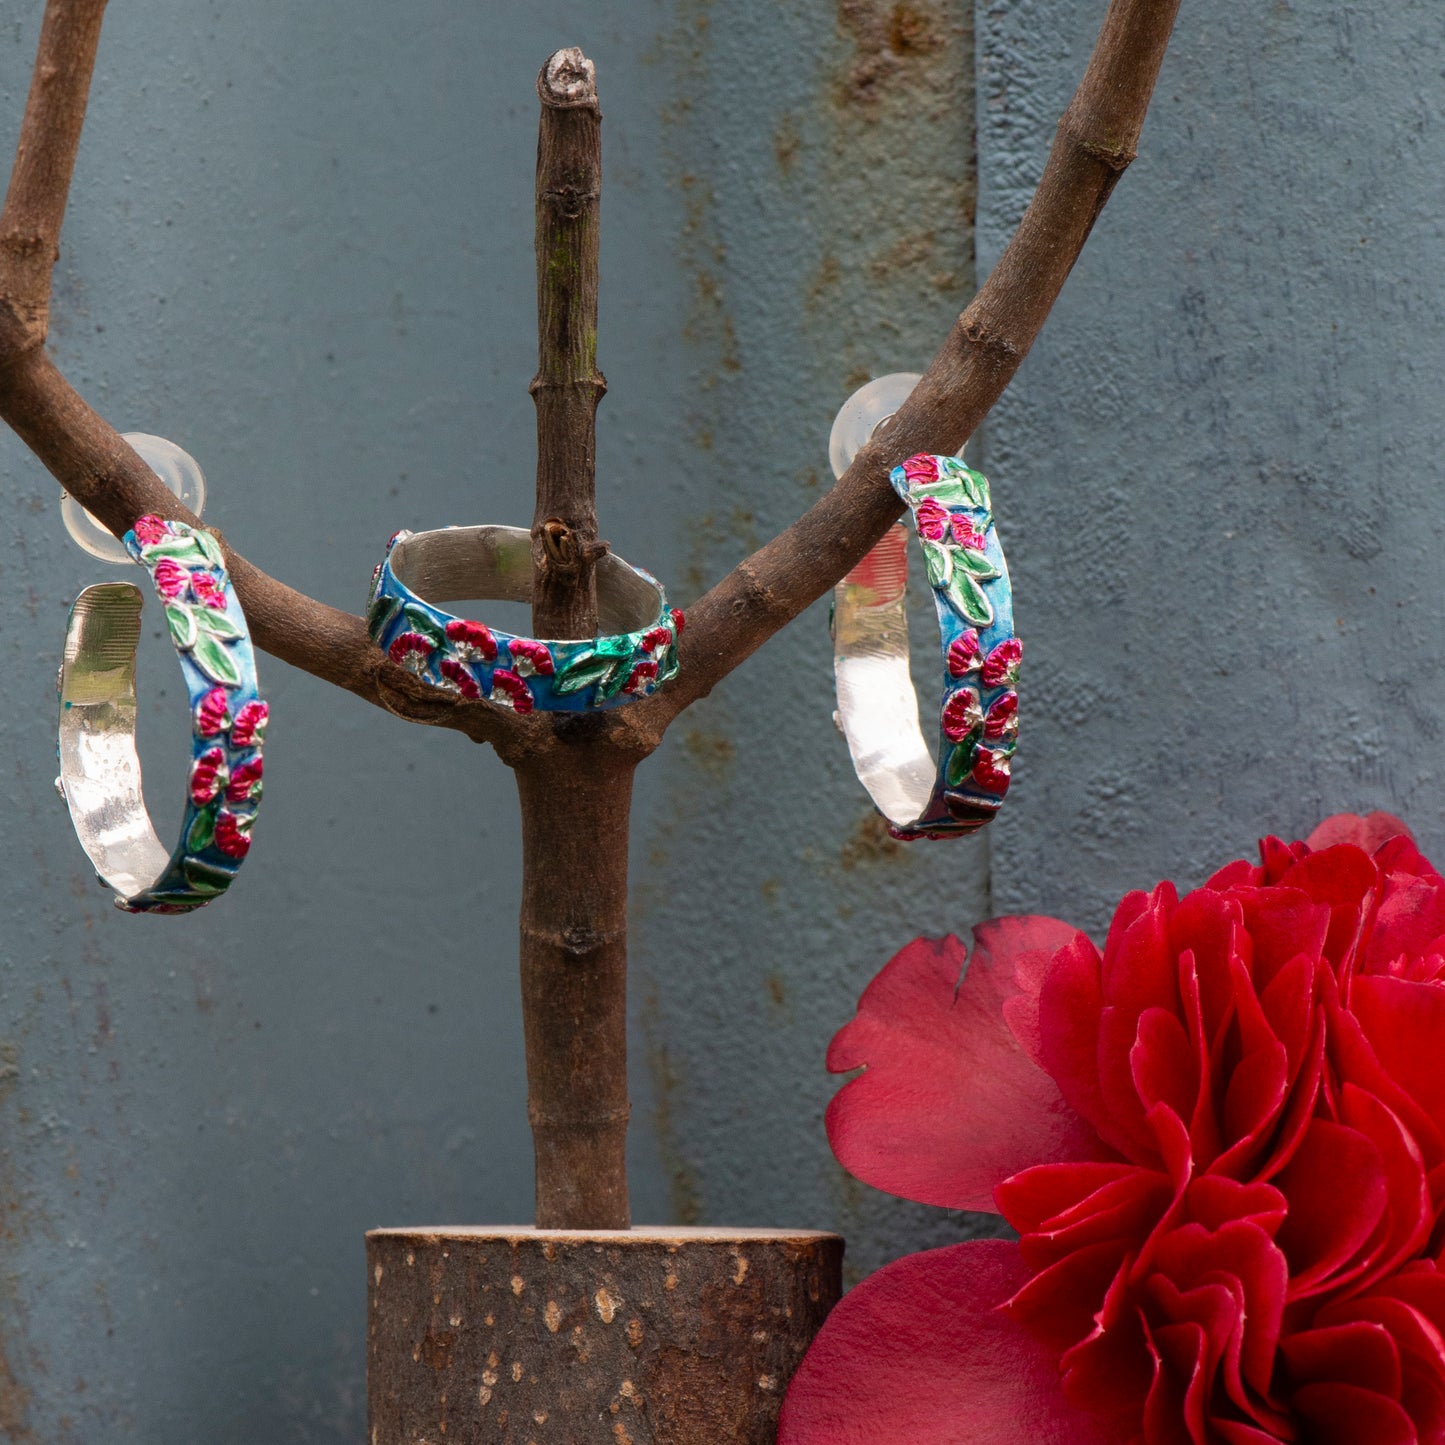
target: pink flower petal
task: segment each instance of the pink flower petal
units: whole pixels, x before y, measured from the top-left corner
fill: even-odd
[[[1350,844],[1371,854],[1393,837],[1402,836],[1413,841],[1413,834],[1404,822],[1388,812],[1376,811],[1364,816],[1347,813],[1337,814],[1323,820],[1304,842],[1313,851],[1320,851],[1338,844]]]
[[[843,1166],[872,1186],[913,1200],[955,1208],[993,1211],[993,1189],[1011,1175],[1038,1163],[1101,1157],[1098,1142],[1063,1100],[1052,1080],[1032,1062],[1004,1022],[1002,1002],[1018,993],[1015,956],[1052,948],[1077,936],[1068,926],[1046,917],[999,920],[985,943],[982,931],[963,985],[959,984],[967,950],[957,937],[915,940],[896,955],[861,996],[856,1018],[837,1033],[828,1053],[828,1066],[834,1073],[865,1067],[865,1073],[847,1083],[828,1107],[827,1124],[831,1145]]]
[[[866,1279],[836,1306],[792,1382],[782,1412],[778,1445],[1055,1445],[1119,1445],[1123,1437],[1111,1422],[1076,1410],[1062,1396],[1056,1358],[999,1308],[1028,1278],[1015,1244],[1002,1241],[976,1241],[902,1258]]]

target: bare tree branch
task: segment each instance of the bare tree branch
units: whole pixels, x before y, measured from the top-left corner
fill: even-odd
[[[607,384],[597,367],[601,163],[600,112],[593,63],[577,48],[555,51],[538,75],[537,90],[541,104],[536,177],[536,246],[538,301],[539,366],[530,388],[536,406],[538,447],[536,503],[533,530],[534,584],[532,607],[534,635],[545,638],[590,638],[597,630],[595,564],[606,548],[599,544],[595,497],[595,414]]]
[[[84,114],[106,0],[48,0],[12,177],[0,219],[0,414],[69,493],[119,536],[147,511],[199,526],[117,433],[77,394],[44,352],[52,271]],[[512,757],[523,757],[546,742],[545,725],[478,702],[460,704],[389,661],[371,643],[360,618],[318,602],[272,578],[227,546],[226,561],[257,646],[408,720],[451,727]]]
[[[51,271],[58,252],[59,237],[82,127],[106,0],[48,0],[14,165],[0,220],[0,348],[8,359],[43,346],[47,334]]]
[[[837,485],[791,526],[742,563],[689,609],[680,649],[681,673],[667,688],[643,704],[649,723],[661,729],[854,567],[903,510],[887,479],[890,468],[916,452],[954,453],[964,444],[1010,381],[1038,335],[1116,181],[1132,159],[1180,0],[1112,0],[1087,70],[1062,120],[1043,176],[1015,235],[990,276],[956,324],[918,386],[887,429],[861,451]]]

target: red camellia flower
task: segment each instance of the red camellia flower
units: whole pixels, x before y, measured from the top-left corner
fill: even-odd
[[[1042,917],[1001,918],[977,927],[971,960],[957,938],[914,941],[875,978],[828,1053],[833,1071],[865,1069],[833,1099],[827,1125],[836,1156],[863,1181],[928,1204],[1000,1212],[1020,1237],[956,1245],[897,1260],[850,1292],[832,1314],[792,1384],[783,1414],[779,1445],[1119,1445],[1432,1445],[1445,1439],[1445,883],[1394,817],[1332,817],[1303,843],[1263,842],[1260,864],[1237,862],[1182,899],[1168,882],[1120,902],[1102,950],[1065,923]]]

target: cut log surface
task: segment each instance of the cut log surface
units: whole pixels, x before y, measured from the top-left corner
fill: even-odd
[[[520,1228],[386,1229],[367,1235],[369,1445],[670,1445],[774,1445],[783,1391],[841,1290],[842,1238],[821,1232],[663,1228],[622,1231],[549,1231]]]

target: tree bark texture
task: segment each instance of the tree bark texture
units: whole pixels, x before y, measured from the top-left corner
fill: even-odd
[[[831,1234],[679,1230],[622,1233],[383,1230],[368,1235],[368,1384],[371,1445],[692,1445],[774,1445],[783,1391],[841,1289],[842,1239]]]
[[[593,637],[597,624],[595,565],[600,552],[595,501],[595,412],[607,385],[597,368],[601,163],[601,115],[592,63],[576,48],[556,51],[543,68],[536,83],[541,107],[536,175],[536,237],[539,367],[530,387],[536,409],[538,442],[536,504],[533,528],[534,583],[533,624],[537,637],[567,639]]]
[[[626,1063],[627,879],[629,817],[634,768],[584,742],[563,754],[516,768],[522,818],[521,984],[528,1084],[528,1115],[534,1138],[537,1225],[542,1228],[627,1229],[630,1219],[625,1159],[629,1108]]]

